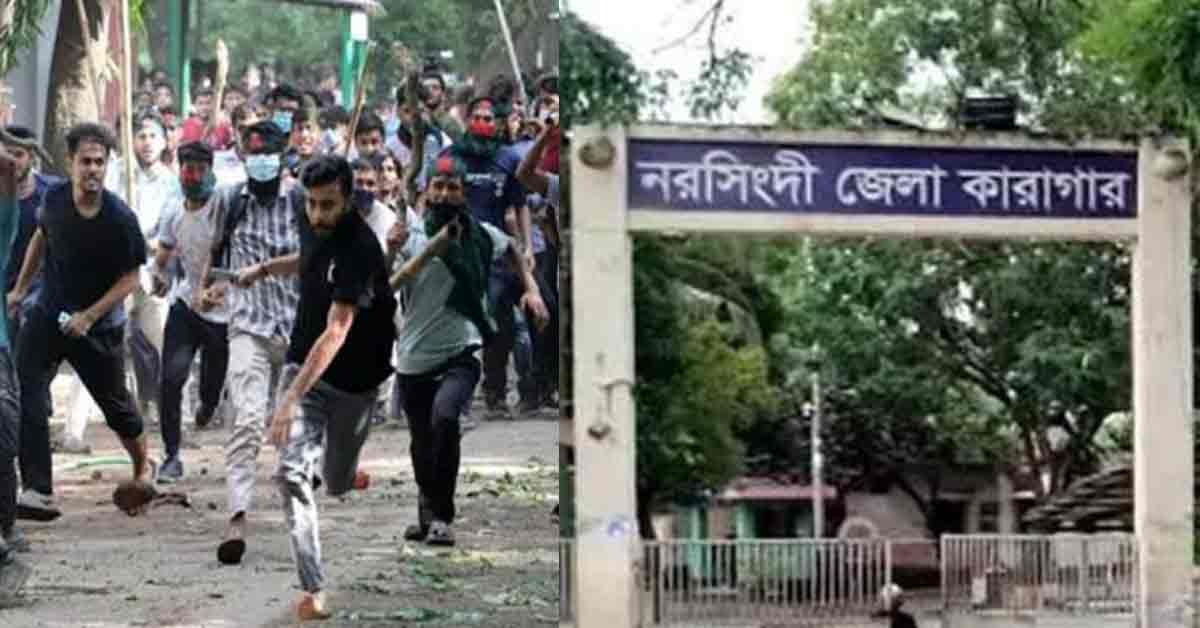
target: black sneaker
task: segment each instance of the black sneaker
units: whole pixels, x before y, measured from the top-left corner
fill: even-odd
[[[489,396],[486,401],[486,420],[490,421],[505,420],[512,420],[512,414],[506,402],[503,398],[496,398]]]
[[[172,456],[163,462],[158,471],[157,483],[162,484],[173,484],[182,479],[184,472],[182,461],[176,456]]]
[[[429,527],[417,524],[407,526],[403,534],[403,539],[410,541],[424,541],[428,535]]]
[[[428,535],[432,521],[432,514],[429,510],[423,497],[418,496],[418,523],[408,526],[405,530],[403,535],[405,540],[414,541],[425,541]]]

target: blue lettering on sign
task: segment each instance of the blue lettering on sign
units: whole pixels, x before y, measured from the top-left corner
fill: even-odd
[[[628,201],[631,210],[719,211],[734,210],[838,214],[1078,218],[1137,218],[1137,153],[1088,150],[1035,150],[883,146],[789,145],[762,143],[729,143],[630,139]]]

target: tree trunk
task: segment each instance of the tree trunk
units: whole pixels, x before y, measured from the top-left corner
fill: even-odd
[[[86,41],[82,31],[76,2],[68,1],[62,3],[51,69],[45,128],[45,147],[59,165],[67,164],[65,136],[71,127],[82,122],[94,122],[100,119],[94,91],[88,81],[84,48]],[[99,32],[104,10],[100,0],[84,0],[89,27],[94,32]]]

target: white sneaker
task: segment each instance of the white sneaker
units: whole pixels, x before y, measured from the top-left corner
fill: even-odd
[[[480,424],[479,420],[473,417],[469,410],[460,417],[460,435],[464,435],[478,428]]]
[[[92,454],[92,448],[83,440],[67,436],[57,450],[57,452],[73,454]]]
[[[56,506],[52,497],[32,490],[23,490],[20,494],[17,501],[17,519],[27,519],[44,522],[51,521],[61,516],[61,512]]]

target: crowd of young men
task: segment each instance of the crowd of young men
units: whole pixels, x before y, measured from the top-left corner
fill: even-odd
[[[348,113],[318,93],[279,84],[262,96],[215,103],[208,87],[197,91],[195,112],[180,128],[162,114],[173,105],[173,93],[159,89],[133,119],[134,153],[119,158],[113,133],[101,124],[79,124],[69,132],[66,181],[39,174],[28,149],[0,144],[0,263],[6,264],[8,316],[0,321],[0,596],[15,594],[31,571],[14,554],[29,550],[15,519],[51,521],[60,516],[51,472],[50,383],[66,360],[130,455],[134,482],[177,482],[184,477],[181,449],[186,384],[196,384],[195,429],[229,423],[226,447],[227,525],[215,553],[223,564],[239,564],[249,548],[245,522],[251,516],[259,454],[265,439],[281,451],[274,475],[304,596],[296,607],[301,618],[328,617],[314,493],[320,487],[337,496],[357,486],[360,449],[385,406],[407,421],[419,496],[416,522],[403,532],[406,539],[453,546],[454,494],[471,400],[481,379],[490,418],[510,417],[506,398],[510,357],[516,365],[521,412],[557,403],[557,84],[553,75],[537,82],[531,104],[502,78],[460,108],[449,106],[443,75],[427,68],[391,98],[363,110],[353,131]],[[162,464],[151,459],[145,427],[161,419]],[[134,159],[133,204],[126,203],[123,159]],[[32,140],[28,129],[7,127],[10,136]],[[125,356],[131,356],[133,391],[126,376]]]

